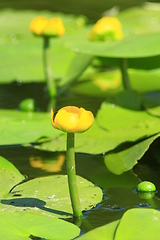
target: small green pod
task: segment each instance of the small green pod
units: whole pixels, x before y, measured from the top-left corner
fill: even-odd
[[[22,111],[30,112],[31,110],[31,112],[35,111],[35,103],[34,99],[30,98],[29,98],[22,100],[19,105],[19,110]]]
[[[140,183],[139,183],[137,187],[137,191],[140,192],[155,192],[156,190],[156,188],[154,184],[148,181],[144,181]]]

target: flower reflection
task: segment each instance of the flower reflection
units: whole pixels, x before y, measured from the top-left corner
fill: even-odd
[[[42,157],[40,156],[30,156],[29,161],[30,161],[30,165],[34,168],[39,168],[47,172],[60,172],[62,169],[63,164],[65,160],[65,154],[61,153],[57,153],[52,159],[42,159]]]

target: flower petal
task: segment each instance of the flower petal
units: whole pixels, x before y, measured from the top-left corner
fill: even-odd
[[[60,110],[64,109],[66,111],[70,113],[74,113],[80,115],[81,113],[80,114],[80,109],[78,107],[74,106],[67,106],[60,109]]]
[[[48,25],[45,28],[43,32],[44,35],[53,36],[62,36],[64,34],[65,30],[61,19],[59,18],[53,18],[48,21]]]
[[[31,32],[35,33],[37,35],[41,35],[44,29],[47,25],[48,23],[48,19],[44,17],[40,16],[39,16],[35,18],[31,21],[30,26],[30,28],[29,26]]]
[[[77,125],[75,133],[76,132],[83,132],[87,130],[92,126],[94,119],[94,117],[91,111],[86,111],[85,109],[81,108],[80,107],[81,113],[81,117],[80,115],[79,123]]]
[[[79,132],[83,132],[90,128],[93,123],[94,119],[92,112],[88,111],[87,112],[84,108],[80,108],[73,106],[67,106],[62,108],[58,111],[59,112],[53,113],[53,109],[51,109],[51,117],[52,125],[56,128],[65,132],[74,133]]]
[[[56,115],[54,121],[54,123],[56,127],[57,128],[63,131],[68,132],[75,132],[75,129],[79,121],[79,119],[78,114],[70,112],[65,111],[67,110],[61,109],[60,109]]]

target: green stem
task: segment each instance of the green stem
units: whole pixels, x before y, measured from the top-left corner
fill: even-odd
[[[57,92],[56,86],[53,78],[52,66],[51,62],[50,47],[50,40],[49,42],[50,38],[48,37],[43,37],[44,42],[43,47],[43,60],[44,66],[45,76],[47,87],[48,93],[50,98],[56,96]]]
[[[81,210],[79,197],[77,185],[76,178],[76,174],[75,159],[74,142],[74,133],[67,133],[67,146],[66,161],[67,167],[68,183],[70,195],[72,205],[73,213],[74,217],[80,219],[82,218],[82,212]]]
[[[120,60],[120,64],[122,76],[123,85],[125,89],[131,89],[131,87],[128,74],[127,69],[127,59],[123,58],[121,59]]]

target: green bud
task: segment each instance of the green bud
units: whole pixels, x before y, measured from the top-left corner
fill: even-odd
[[[140,183],[139,183],[137,187],[138,192],[155,192],[156,190],[156,188],[154,184],[148,181],[144,181]]]
[[[30,98],[26,99],[25,99],[20,102],[19,106],[19,110],[22,111],[26,111],[27,112],[31,111],[35,111],[35,103],[34,99]]]

